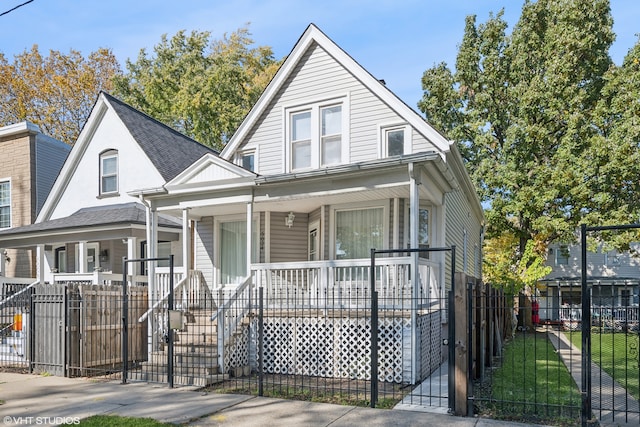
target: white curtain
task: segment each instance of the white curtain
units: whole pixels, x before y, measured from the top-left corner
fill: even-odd
[[[347,259],[370,258],[370,248],[383,249],[384,229],[384,212],[383,208],[366,208],[368,209],[336,211],[336,259]]]
[[[246,221],[235,221],[233,222],[224,222],[220,224],[220,262],[221,284],[238,284],[246,275],[246,267],[247,263],[246,256]]]

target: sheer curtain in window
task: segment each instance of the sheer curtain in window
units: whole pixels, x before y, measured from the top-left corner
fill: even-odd
[[[233,222],[224,222],[220,224],[220,262],[221,284],[238,284],[246,275],[246,267],[247,263],[246,254],[246,221],[235,221]]]
[[[367,208],[367,209],[336,211],[336,259],[347,259],[370,258],[370,248],[383,249],[384,227],[384,212],[383,208]]]

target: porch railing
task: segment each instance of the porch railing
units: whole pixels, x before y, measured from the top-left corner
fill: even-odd
[[[636,306],[592,306],[590,310],[592,326],[621,330],[625,328],[632,327],[638,329],[640,326],[640,307]],[[582,313],[581,305],[560,306],[559,313],[559,317],[566,329],[577,329],[581,323]]]
[[[107,272],[97,271],[90,273],[53,273],[53,283],[81,284],[108,285],[122,285],[122,274],[115,274]],[[138,275],[132,276],[131,275],[127,277],[131,284],[139,286],[148,283],[147,276]]]
[[[278,307],[303,308],[366,308],[370,300],[370,260],[366,259],[349,260],[321,261],[295,263],[253,264],[252,269],[255,285],[264,288],[265,302],[277,301]],[[376,262],[376,288],[379,300],[379,309],[410,309],[414,296],[410,257],[379,258]],[[440,265],[433,261],[421,259],[419,263],[418,301],[415,301],[420,308],[434,308],[440,300]]]
[[[252,293],[255,288],[252,284],[252,277],[247,277],[242,284],[237,287],[223,288],[218,290],[218,310],[211,316],[211,321],[217,321],[218,365],[224,374],[227,372],[228,367],[226,362],[227,358],[227,348],[232,338],[238,331],[240,326],[249,313],[252,305]]]

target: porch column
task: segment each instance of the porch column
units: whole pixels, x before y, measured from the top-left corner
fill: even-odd
[[[87,273],[87,241],[79,241],[78,244],[78,262],[77,271],[80,273]]]
[[[417,313],[420,282],[419,273],[419,253],[415,252],[411,254],[412,297],[411,322],[412,340],[411,338],[412,369],[412,384],[416,383],[418,376],[418,362],[420,358],[418,342]],[[416,176],[419,172],[414,169],[414,163],[409,163],[410,189],[410,248],[415,249],[419,247],[418,231],[419,227],[419,188],[420,182]]]
[[[157,225],[158,215],[155,208],[147,208],[147,249],[146,258],[157,258],[157,244],[158,232]],[[152,296],[150,300],[150,304],[156,303],[155,302],[162,297],[157,295],[158,292],[156,284],[155,270],[157,263],[155,260],[147,263],[149,290]]]
[[[128,237],[127,240],[127,259],[136,259],[137,257],[136,251],[137,245],[137,237]],[[138,273],[138,263],[128,263],[127,268],[128,273],[132,276],[131,284],[135,284],[135,277]]]
[[[45,284],[45,249],[44,244],[38,244],[36,250],[36,277],[40,284]]]
[[[192,255],[191,236],[189,224],[189,208],[183,208],[182,213],[182,217],[183,222],[182,227],[182,249],[183,265],[185,277],[187,277],[189,273],[189,268],[190,262]]]
[[[4,277],[5,275],[6,277],[6,261],[5,250],[4,248],[0,248],[0,276]]]
[[[246,223],[247,227],[247,235],[246,254],[247,264],[246,269],[247,277],[251,276],[252,251],[252,241],[253,233],[252,235],[253,223],[252,219],[253,217],[253,202],[249,202],[247,205],[247,219]]]

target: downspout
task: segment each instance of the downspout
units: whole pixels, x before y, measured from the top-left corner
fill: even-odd
[[[155,225],[154,223],[155,215],[150,204],[144,198],[142,194],[138,195],[140,202],[146,207],[146,229],[147,251],[145,255],[146,258],[151,258],[155,257],[154,252],[156,245],[154,241],[154,231]],[[147,275],[149,296],[148,300],[149,304],[148,310],[152,308],[160,297],[157,296],[155,270],[155,262],[148,263]],[[148,349],[150,355],[157,346],[157,336],[153,332],[152,316],[149,316],[147,320],[148,324]]]
[[[420,360],[418,341],[419,342],[417,322],[417,313],[420,281],[419,272],[419,253],[414,251],[411,255],[412,298],[411,309],[411,353],[413,362],[412,367],[411,378],[412,384],[416,384],[418,379],[418,370],[417,361]],[[410,248],[414,249],[418,247],[419,207],[419,181],[418,172],[414,163],[408,163],[408,173],[410,180]]]

